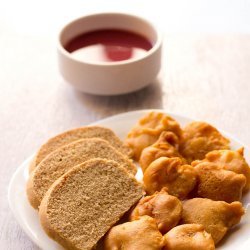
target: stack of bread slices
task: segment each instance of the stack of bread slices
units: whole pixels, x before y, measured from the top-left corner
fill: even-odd
[[[50,139],[40,148],[30,166],[30,176],[27,185],[27,194],[30,204],[39,211],[39,216],[42,227],[49,236],[67,249],[87,250],[92,249],[96,246],[98,242],[113,225],[117,223],[120,219],[143,195],[143,191],[142,186],[135,180],[136,167],[130,159],[132,155],[130,149],[126,147],[110,129],[96,126],[89,126],[68,131]]]

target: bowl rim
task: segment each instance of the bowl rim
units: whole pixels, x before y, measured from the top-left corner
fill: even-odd
[[[146,59],[152,55],[161,48],[162,44],[163,37],[162,33],[154,23],[154,22],[143,17],[133,14],[131,14],[123,12],[99,12],[97,13],[90,14],[82,16],[81,16],[69,22],[61,28],[57,37],[57,48],[59,53],[71,60],[79,64],[86,65],[110,67],[111,66],[118,66],[127,65],[142,61]],[[73,24],[78,22],[82,20],[83,19],[91,17],[105,16],[106,15],[115,15],[119,16],[119,15],[124,17],[138,19],[143,22],[154,30],[156,34],[156,40],[151,49],[147,51],[144,55],[138,58],[133,58],[121,61],[111,62],[90,62],[79,59],[72,56],[70,52],[67,51],[64,47],[61,42],[61,38],[66,29]]]

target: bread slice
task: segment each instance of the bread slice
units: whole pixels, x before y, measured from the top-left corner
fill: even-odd
[[[113,131],[107,128],[99,126],[85,126],[87,127],[82,127],[67,131],[54,137],[50,139],[44,144],[41,147],[36,154],[35,158],[34,159],[30,165],[30,172],[32,172],[39,163],[49,154],[55,150],[72,142],[80,139],[97,137],[106,140],[119,151],[124,154],[128,156],[130,159],[132,156],[132,150],[125,146],[115,134]]]
[[[101,238],[143,195],[143,189],[133,176],[128,174],[128,172],[117,163],[113,161],[101,159],[94,159],[85,162],[73,168],[58,179],[50,188],[43,199],[39,211],[40,222],[47,235],[67,249],[74,250],[91,250]]]
[[[31,204],[34,208],[38,208],[43,197],[51,185],[61,176],[75,166],[87,160],[95,158],[103,158],[113,160],[117,162],[131,173],[136,174],[136,166],[132,162],[132,161],[112,147],[107,141],[97,138],[92,138],[90,139],[82,139],[62,147],[48,155],[36,168],[31,174],[29,178],[27,186],[27,190],[28,198]]]

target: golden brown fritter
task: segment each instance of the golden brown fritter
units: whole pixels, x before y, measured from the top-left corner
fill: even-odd
[[[182,131],[179,124],[174,119],[167,115],[163,113],[159,112],[150,112],[140,119],[137,124],[133,127],[127,136],[125,143],[128,146],[133,150],[134,154],[134,159],[138,161],[140,157],[142,150],[155,142],[163,131],[170,131],[176,134],[180,139]]]
[[[168,158],[174,157],[178,157],[182,158],[182,157],[178,151],[179,145],[179,140],[177,136],[173,133],[171,132],[166,131],[162,132],[159,138],[155,143],[148,147],[147,147],[142,151],[139,162],[144,173],[146,169],[150,164],[150,163],[157,159],[161,157],[170,157]]]
[[[158,228],[163,234],[167,232],[171,229],[176,226],[181,218],[182,208],[182,204],[179,199],[174,196],[169,195],[164,188],[161,192],[157,192],[151,196],[147,196],[141,199],[130,215],[130,220],[138,220],[142,216],[147,215],[154,218],[156,221]]]
[[[166,244],[163,250],[214,250],[215,248],[214,242],[210,234],[206,232],[203,226],[199,224],[183,224],[185,225],[180,225],[176,227],[171,230],[164,236],[166,240]]]
[[[244,157],[244,148],[240,149],[236,151],[230,150],[216,150],[212,151],[207,154],[206,155],[204,160],[201,161],[206,162],[211,162],[224,169],[232,171],[239,174],[243,174],[246,178],[246,184],[243,189],[243,192],[248,191],[250,187],[250,168]],[[195,166],[200,163],[200,161],[196,161],[191,164]]]
[[[177,157],[172,158],[164,157],[160,157],[160,158],[152,162],[149,167],[145,171],[143,179],[145,188],[148,194],[152,194],[157,191],[159,191],[163,188],[166,187],[169,194],[177,197],[181,199],[186,198],[188,194],[192,191],[195,186],[196,182],[196,173],[193,167],[189,165],[184,165],[181,159]]]
[[[239,201],[241,200],[243,187],[245,186],[246,180],[245,176],[241,174],[237,174],[232,171],[223,169],[215,164],[210,162],[201,162],[194,167],[198,177],[197,186],[197,196],[214,200],[219,200],[228,202]]]
[[[241,203],[237,202],[227,203],[223,201],[214,201],[209,199],[201,198],[195,198],[193,199],[187,200],[183,202],[182,223],[187,224],[199,224],[203,225],[206,231],[210,233],[216,244],[222,239],[229,229],[240,222],[241,218],[244,213],[244,209]]]
[[[115,226],[109,231],[104,240],[104,250],[161,250],[164,245],[164,238],[158,229],[156,223],[154,219],[148,216],[144,216],[137,220],[125,223]]]
[[[184,158],[186,158],[189,163],[193,161],[198,159],[202,160],[208,152],[213,150],[224,149],[229,149],[229,140],[222,135],[218,130],[209,124],[204,122],[192,122],[185,127],[183,131],[183,137],[182,141],[180,145],[180,151]]]

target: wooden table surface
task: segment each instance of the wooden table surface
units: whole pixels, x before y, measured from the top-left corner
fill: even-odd
[[[38,148],[40,144],[52,136],[67,129],[85,125],[103,118],[123,112],[141,109],[158,108],[190,117],[199,120],[204,120],[230,133],[246,145],[250,145],[250,35],[238,34],[197,35],[193,34],[166,34],[164,42],[163,61],[162,69],[157,79],[148,87],[138,92],[122,96],[108,97],[93,96],[77,92],[65,83],[58,72],[53,36],[39,36],[21,33],[0,22],[0,52],[0,145],[0,249],[9,250],[17,250],[38,249],[29,239],[21,229],[10,211],[7,200],[7,188],[11,177],[19,165]]]

